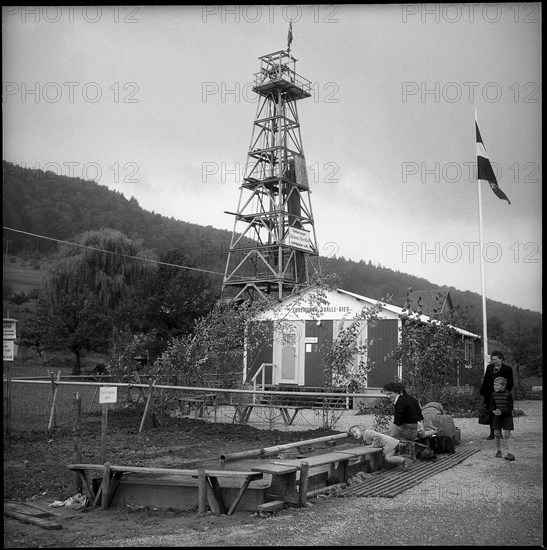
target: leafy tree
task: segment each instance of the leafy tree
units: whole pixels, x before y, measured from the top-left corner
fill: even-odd
[[[34,348],[37,352],[40,358],[43,358],[43,354],[47,347],[45,334],[49,325],[49,311],[48,304],[42,300],[38,300],[36,308],[29,313],[21,323],[18,341],[20,345]]]
[[[105,351],[112,325],[112,313],[119,307],[127,293],[127,288],[150,269],[150,265],[140,259],[146,257],[139,244],[132,241],[117,230],[105,229],[87,232],[75,239],[78,246],[64,244],[46,270],[42,290],[42,303],[35,315],[31,315],[27,332],[29,340],[42,349],[69,349],[75,354],[76,362],[73,374],[81,374],[81,356],[86,350]]]
[[[90,300],[86,292],[73,292],[63,295],[54,304],[40,300],[36,309],[30,313],[22,325],[20,344],[34,346],[42,358],[44,350],[54,351],[67,349],[74,353],[76,362],[72,373],[78,375],[81,371],[81,359],[87,350],[106,352],[111,328],[111,317],[109,311]]]
[[[526,372],[533,373],[542,373],[542,357],[541,348],[538,344],[538,334],[541,334],[541,325],[532,327],[524,323],[518,315],[500,339],[506,352],[506,360],[514,366],[516,373],[516,385],[520,387],[523,377]]]
[[[153,332],[155,339],[148,339],[149,350],[155,358],[163,352],[169,340],[192,332],[196,320],[206,315],[213,308],[216,297],[216,291],[207,275],[197,271],[177,266],[192,267],[189,259],[179,250],[172,250],[161,257],[161,263],[157,270],[146,273],[130,288],[126,298],[118,310],[116,316],[118,326],[126,326],[135,333],[149,334]]]
[[[323,370],[326,387],[346,387],[351,384],[363,387],[366,386],[366,380],[371,368],[366,361],[366,352],[373,342],[362,341],[360,337],[366,326],[376,321],[383,305],[381,301],[371,308],[364,307],[356,318],[352,319],[347,327],[341,328],[333,340],[332,344],[323,357]]]
[[[488,317],[487,323],[488,335],[494,339],[499,340],[503,338],[504,332],[503,322],[499,317],[495,316]]]
[[[110,337],[110,343],[107,358],[107,363],[109,366],[109,373],[119,382],[134,382],[134,374],[142,370],[142,364],[139,359],[143,357],[147,359],[151,343],[156,338],[154,333],[145,334],[133,332],[126,327],[122,328],[114,327]]]
[[[252,324],[248,323],[265,307],[265,303],[242,303],[235,307],[218,302],[210,312],[196,322],[193,332],[174,339],[163,354],[154,364],[154,376],[158,379],[174,385],[211,387],[235,387],[240,383],[245,349],[249,342],[259,342],[255,333],[249,338],[248,330],[262,330],[261,323]]]
[[[94,302],[104,307],[115,309],[125,297],[128,286],[136,283],[143,273],[152,268],[145,260],[153,258],[152,254],[143,252],[140,244],[131,240],[118,230],[112,229],[86,231],[74,239],[74,245],[62,244],[44,278],[45,291],[52,302],[56,302],[66,293],[71,293],[74,287],[85,290]]]
[[[462,364],[464,359],[462,349],[456,344],[458,337],[455,327],[465,326],[465,313],[459,306],[446,313],[433,315],[430,322],[425,321],[414,311],[407,309],[403,309],[400,345],[393,351],[393,357],[402,362],[404,380],[418,400],[422,402],[439,401],[443,390],[451,381],[458,367]]]
[[[17,310],[18,312],[20,306],[30,300],[30,296],[28,295],[24,292],[19,292],[21,293],[16,293],[10,298],[9,303],[13,303],[17,306]]]

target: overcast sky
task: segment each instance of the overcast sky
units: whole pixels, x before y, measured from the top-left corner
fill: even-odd
[[[487,185],[482,188],[483,246],[486,297],[541,312],[541,139],[540,4],[451,4],[145,7],[2,7],[4,160],[95,181],[137,199],[142,208],[180,220],[232,230],[233,217],[223,212],[236,210],[257,104],[251,88],[259,56],[286,48],[289,21],[293,21],[292,54],[298,59],[296,71],[313,83],[313,96],[298,103],[303,144],[308,168],[317,237],[322,255],[367,261],[464,290],[481,293],[478,191],[475,176],[476,152],[474,126],[475,108],[484,144],[510,205],[496,197]]]

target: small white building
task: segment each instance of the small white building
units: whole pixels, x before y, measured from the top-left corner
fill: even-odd
[[[244,380],[250,383],[255,376],[260,383],[263,369],[265,384],[313,388],[325,388],[322,359],[341,329],[350,324],[361,312],[363,308],[371,308],[379,304],[377,300],[339,289],[323,292],[324,300],[318,301],[313,298],[318,289],[311,287],[300,293],[288,296],[264,313],[258,322],[264,323],[263,342],[258,346],[251,346],[245,365]],[[382,303],[377,321],[364,326],[359,336],[360,343],[373,342],[367,351],[368,355],[362,359],[376,366],[368,376],[367,388],[379,388],[396,377],[401,379],[403,366],[389,355],[399,343],[402,322],[403,308]],[[462,358],[470,363],[475,352],[475,342],[480,341],[480,337],[462,329],[456,329],[462,349]],[[455,385],[462,383],[464,361],[462,361],[462,372],[455,373]],[[425,315],[413,315],[418,322],[432,322],[431,318]]]

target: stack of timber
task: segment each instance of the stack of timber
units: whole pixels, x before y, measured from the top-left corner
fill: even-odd
[[[10,501],[4,501],[4,515],[28,524],[34,525],[49,530],[55,530],[62,529],[62,525],[56,521],[54,521],[55,517],[53,514],[29,503]]]

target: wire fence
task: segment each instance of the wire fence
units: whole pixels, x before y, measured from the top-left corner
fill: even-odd
[[[267,429],[304,430],[323,428],[334,428],[344,411],[359,411],[359,404],[372,403],[385,396],[378,390],[371,390],[365,394],[333,392],[285,391],[250,389],[201,388],[177,386],[157,385],[151,380],[140,383],[116,383],[94,376],[63,376],[59,373],[51,373],[50,378],[15,378],[4,381],[4,425],[8,424],[8,431],[44,431],[56,428],[71,428],[74,417],[74,401],[76,394],[80,395],[80,409],[82,418],[101,415],[105,405],[101,403],[101,394],[105,397],[106,389],[116,388],[116,395],[113,402],[108,403],[108,412],[133,407],[141,417],[139,431],[150,424],[160,429],[164,418],[194,418],[213,423],[239,423]]]

